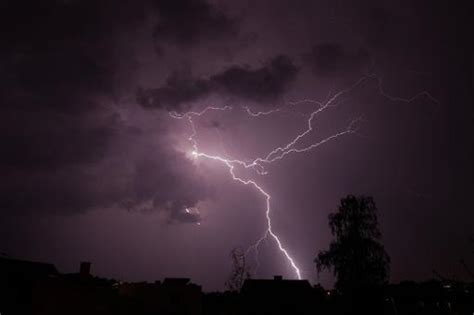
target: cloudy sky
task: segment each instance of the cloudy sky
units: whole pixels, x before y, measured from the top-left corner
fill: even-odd
[[[55,263],[63,272],[74,272],[82,260],[92,261],[94,274],[131,281],[151,281],[168,276],[188,276],[208,290],[222,289],[230,271],[230,251],[236,247],[248,248],[266,232],[265,197],[253,187],[233,181],[226,164],[194,155],[189,120],[175,117],[210,106],[231,108],[193,117],[200,152],[248,162],[288,143],[307,128],[308,115],[337,93],[359,83],[313,119],[313,130],[294,146],[301,149],[346,129],[356,119],[358,129],[303,154],[288,154],[284,159],[265,164],[266,175],[236,167],[237,176],[257,182],[271,197],[273,228],[306,279],[318,281],[313,261],[318,251],[327,247],[331,239],[327,218],[346,194],[371,194],[377,203],[384,244],[392,260],[391,281],[430,279],[433,269],[448,277],[467,277],[458,259],[464,259],[474,267],[473,245],[468,240],[474,232],[474,210],[472,206],[474,142],[472,10],[468,4],[426,1],[292,1],[272,0],[246,1],[203,0],[87,1],[76,0],[8,1],[0,3],[0,122],[1,153],[0,158],[0,252],[7,256]],[[259,245],[259,266],[253,277],[268,277],[278,273],[291,278],[296,274],[270,237]],[[331,274],[320,274],[322,285],[334,283]],[[247,108],[253,113],[277,110],[273,115],[249,116]],[[253,253],[247,263],[257,267]]]

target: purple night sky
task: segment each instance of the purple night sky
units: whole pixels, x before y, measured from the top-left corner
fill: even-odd
[[[226,163],[192,155],[193,145],[188,139],[192,132],[188,120],[170,117],[207,108],[230,106],[232,110],[214,110],[193,118],[199,152],[249,162],[289,142],[306,129],[309,115],[319,106],[313,102],[292,103],[303,100],[325,101],[365,77],[361,83],[313,119],[313,130],[295,146],[301,149],[343,130],[356,118],[358,131],[341,136],[305,153],[290,154],[283,159],[265,165],[266,175],[236,167],[237,175],[255,181],[271,195],[272,227],[306,279],[318,281],[313,260],[319,250],[327,248],[331,238],[327,217],[346,194],[372,194],[378,207],[383,242],[391,259],[391,281],[429,279],[433,269],[447,276],[466,278],[460,259],[474,266],[474,258],[469,238],[474,236],[474,138],[473,75],[474,65],[472,11],[469,4],[427,1],[307,1],[271,0],[249,1],[200,0],[92,1],[79,0],[5,1],[0,4],[0,99],[1,109],[0,252],[6,256],[54,263],[63,272],[76,272],[80,260],[92,261],[93,274],[130,281],[151,281],[171,276],[190,277],[207,290],[223,289],[231,267],[230,250],[252,246],[266,230],[265,197],[253,187],[233,181]],[[252,277],[269,277],[277,273],[293,279],[296,275],[271,237],[259,244],[259,267]],[[324,286],[332,286],[332,274],[322,273],[319,279]],[[272,114],[253,117],[244,108],[257,112],[279,111]],[[255,266],[253,251],[247,261]]]

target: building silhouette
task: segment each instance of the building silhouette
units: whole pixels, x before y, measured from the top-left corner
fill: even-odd
[[[0,257],[0,312],[3,314],[26,314],[31,313],[35,287],[40,283],[52,277],[58,276],[58,272],[54,264],[27,261],[5,257]]]
[[[272,279],[246,279],[241,290],[242,306],[242,314],[310,314],[314,313],[318,306],[318,302],[322,299],[321,293],[313,288],[308,280],[294,280],[284,279],[280,276],[276,276]]]
[[[200,285],[193,284],[189,278],[166,278],[162,281],[148,282],[125,282],[94,276],[91,272],[91,262],[82,262],[77,273],[65,274],[59,273],[53,264],[25,261],[0,256],[0,315],[64,315],[93,315],[97,314],[132,315],[210,315],[297,314],[326,314],[330,315],[343,314],[372,314],[395,315],[423,314],[438,315],[472,315],[474,311],[474,283],[435,280],[418,283],[407,281],[378,288],[361,289],[348,296],[335,291],[328,291],[318,285],[313,286],[306,280],[283,279],[280,275],[270,279],[246,279],[240,291],[203,293]]]

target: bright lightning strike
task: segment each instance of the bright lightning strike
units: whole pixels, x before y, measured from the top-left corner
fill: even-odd
[[[275,241],[279,250],[285,258],[298,279],[302,279],[301,271],[288,251],[283,245],[280,239],[273,229],[271,217],[271,197],[269,193],[255,181],[250,179],[245,179],[236,175],[235,170],[236,166],[252,169],[259,175],[266,175],[266,171],[263,165],[272,163],[282,159],[291,154],[302,153],[308,152],[330,141],[335,140],[345,135],[351,134],[357,132],[357,123],[362,119],[358,118],[354,119],[343,129],[317,142],[312,143],[299,149],[297,145],[302,139],[307,137],[313,129],[313,122],[316,116],[331,107],[337,106],[342,96],[349,93],[366,81],[370,79],[376,80],[379,93],[391,101],[407,102],[411,102],[419,97],[424,96],[434,103],[439,102],[426,91],[421,92],[410,98],[395,97],[386,93],[382,87],[382,80],[374,75],[370,75],[361,78],[351,86],[336,93],[323,102],[307,99],[296,102],[290,102],[289,105],[297,105],[303,103],[312,103],[316,105],[316,109],[311,112],[306,122],[307,127],[286,144],[275,148],[263,157],[258,157],[250,162],[234,159],[230,159],[217,155],[213,155],[200,151],[196,138],[197,134],[196,128],[193,119],[194,116],[203,116],[209,111],[217,110],[222,111],[233,110],[231,106],[218,107],[210,106],[198,112],[192,111],[181,114],[174,112],[169,113],[172,118],[177,119],[181,119],[186,118],[189,123],[192,132],[188,139],[192,146],[190,153],[193,158],[203,158],[219,162],[226,166],[233,180],[242,184],[250,186],[260,193],[265,199],[266,207],[265,205],[266,229],[263,235],[255,244],[248,248],[247,253],[252,250],[255,250],[258,264],[258,248],[262,241],[269,237]],[[283,111],[282,108],[261,112],[254,112],[248,107],[240,107],[251,117],[257,117],[264,116]]]

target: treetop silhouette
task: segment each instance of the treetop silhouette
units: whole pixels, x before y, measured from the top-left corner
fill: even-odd
[[[381,233],[378,227],[377,210],[373,197],[349,195],[342,199],[337,211],[329,215],[329,225],[334,239],[330,244],[329,249],[320,251],[315,261],[318,272],[325,270],[332,270],[337,279],[335,287],[342,292],[350,292],[357,289],[378,286],[388,282],[390,259],[383,246],[380,242]]]

